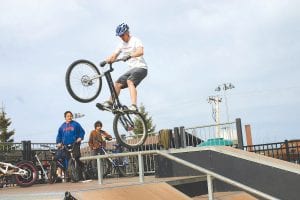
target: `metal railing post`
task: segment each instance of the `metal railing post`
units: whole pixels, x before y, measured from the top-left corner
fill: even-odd
[[[139,152],[138,155],[139,170],[139,179],[140,183],[144,183],[144,167],[142,154]]]
[[[97,158],[97,163],[98,177],[98,184],[103,184],[103,173],[102,175],[103,170],[102,159],[101,158]]]
[[[184,126],[180,126],[182,127],[179,127],[179,131],[181,142],[181,148],[185,148],[187,146],[186,141],[186,136]]]
[[[289,148],[289,144],[288,140],[286,140],[284,141],[286,149],[286,150],[285,154],[286,152],[286,157],[287,161],[291,162],[290,153]],[[283,158],[284,160],[284,157]]]
[[[213,188],[212,179],[211,175],[207,175],[207,180],[208,194],[208,198],[209,200],[213,200]]]
[[[238,143],[238,147],[239,149],[243,149],[243,140],[242,127],[241,120],[242,119],[238,118],[236,120],[236,127],[237,135]]]

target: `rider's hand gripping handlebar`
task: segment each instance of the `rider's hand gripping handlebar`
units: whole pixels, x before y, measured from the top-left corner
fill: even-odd
[[[131,58],[131,57],[132,56],[128,55],[126,56],[125,56],[119,59],[117,59],[114,61],[110,63],[106,61],[104,61],[100,62],[100,66],[103,67],[107,64],[111,64],[116,62],[123,61],[125,62]]]

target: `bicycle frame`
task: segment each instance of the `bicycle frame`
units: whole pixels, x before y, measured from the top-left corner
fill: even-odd
[[[116,114],[118,112],[122,111],[122,107],[123,107],[119,99],[115,89],[113,79],[112,81],[111,73],[114,69],[112,68],[112,64],[117,62],[124,61],[123,59],[116,59],[113,63],[109,63],[109,69],[103,72],[104,73],[98,76],[95,76],[92,80],[96,78],[100,78],[104,76],[105,76],[111,95],[113,103],[113,108],[112,110],[108,110],[110,111],[114,114]],[[104,61],[100,63],[100,66],[103,67],[107,64],[106,61]]]
[[[37,154],[35,154],[35,157],[38,162],[38,163],[41,168],[44,175],[47,181],[49,179],[46,171],[45,168],[44,168],[42,163],[41,163],[39,158]]]
[[[111,163],[114,168],[117,167],[122,167],[126,165],[127,164],[129,163],[124,162],[124,158],[122,158],[122,162],[121,163],[123,164],[118,164],[116,161],[116,159],[108,158],[108,159]],[[105,153],[103,154],[108,155],[107,151],[102,147],[101,146],[101,150]]]
[[[4,174],[5,175],[20,175],[22,176],[27,175],[28,172],[27,171],[20,168],[16,166],[9,163],[1,162],[0,163],[0,172]]]

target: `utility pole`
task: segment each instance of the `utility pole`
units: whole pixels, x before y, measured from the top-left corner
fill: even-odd
[[[217,125],[216,138],[220,138],[221,137],[220,128],[219,123],[220,125],[220,106],[219,106],[222,100],[223,99],[218,96],[209,96],[208,101],[208,103],[212,104],[212,116]]]

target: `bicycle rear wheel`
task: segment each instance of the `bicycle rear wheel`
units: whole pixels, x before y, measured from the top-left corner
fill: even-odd
[[[133,148],[137,148],[142,145],[143,145],[146,140],[148,135],[146,122],[142,114],[136,111],[135,111],[126,110],[121,113],[116,114],[114,119],[113,126],[114,133],[118,142],[124,146],[131,149]]]
[[[16,166],[28,172],[27,173],[26,175],[15,175],[15,178],[16,184],[22,187],[28,187],[34,184],[36,181],[38,177],[38,173],[37,169],[33,164],[32,162],[27,161],[23,161],[17,164],[16,165]]]
[[[71,64],[67,70],[65,78],[66,86],[67,89],[70,95],[76,100],[83,103],[87,103],[92,101],[97,98],[101,90],[102,86],[102,78],[98,78],[92,79],[100,75],[100,73],[97,67],[91,62],[87,60],[77,60]]]
[[[108,175],[112,173],[112,164],[108,158],[107,158],[103,160],[103,171],[102,176],[103,174],[103,178],[107,177]]]

